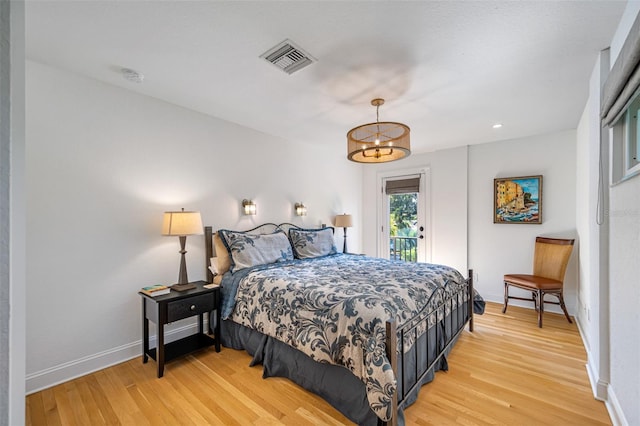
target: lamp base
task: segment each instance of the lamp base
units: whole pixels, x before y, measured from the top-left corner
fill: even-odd
[[[344,227],[344,240],[343,249],[343,253],[347,253],[347,229],[348,228]]]
[[[183,284],[175,284],[169,287],[173,290],[180,292],[185,291],[196,288],[196,285],[191,283],[187,283]]]

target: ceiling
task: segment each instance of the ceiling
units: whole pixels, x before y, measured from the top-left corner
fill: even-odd
[[[599,51],[609,46],[626,2],[608,1],[187,1],[26,1],[27,58],[89,77],[299,143],[315,143],[346,150],[346,132],[357,125],[375,121],[375,108],[370,105],[371,98],[382,97],[387,101],[380,109],[380,121],[399,121],[411,126],[413,152],[425,152],[444,148],[535,135],[576,128],[588,96],[589,79]],[[289,38],[319,61],[291,75],[260,58],[261,53]],[[142,85],[126,81],[119,71],[125,66],[145,74]],[[491,127],[497,122],[504,124],[499,130]]]

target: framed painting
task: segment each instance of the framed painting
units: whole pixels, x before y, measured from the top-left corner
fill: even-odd
[[[494,179],[494,223],[525,224],[542,224],[542,175],[530,176],[502,178],[498,178]]]

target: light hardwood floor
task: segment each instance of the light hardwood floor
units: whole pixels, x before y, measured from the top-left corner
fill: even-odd
[[[476,330],[472,333],[465,331],[449,356],[449,372],[437,372],[435,381],[423,387],[417,402],[405,411],[407,425],[596,425],[611,424],[603,403],[594,400],[585,370],[586,356],[577,328],[560,315],[545,313],[543,329],[537,328],[535,311],[511,306],[504,316],[500,305],[488,303],[486,315],[476,316]],[[262,366],[248,367],[250,357],[244,352],[224,348],[220,353],[208,350],[166,364],[164,379],[157,379],[155,361],[144,365],[138,358],[28,396],[26,418],[29,425],[152,425],[203,424],[272,425],[276,424],[295,425],[349,424],[348,420],[320,398],[283,379],[276,378],[262,379]]]

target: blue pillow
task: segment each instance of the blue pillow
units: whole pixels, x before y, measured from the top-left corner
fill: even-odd
[[[233,272],[249,267],[278,262],[293,260],[293,254],[291,245],[285,233],[280,231],[270,234],[260,234],[262,235],[226,230],[218,230],[220,235],[231,256],[231,266],[230,271]]]
[[[301,229],[291,228],[289,231],[289,236],[295,255],[298,259],[313,258],[336,254],[337,251],[335,246],[333,236],[335,230],[331,227],[319,229]]]

